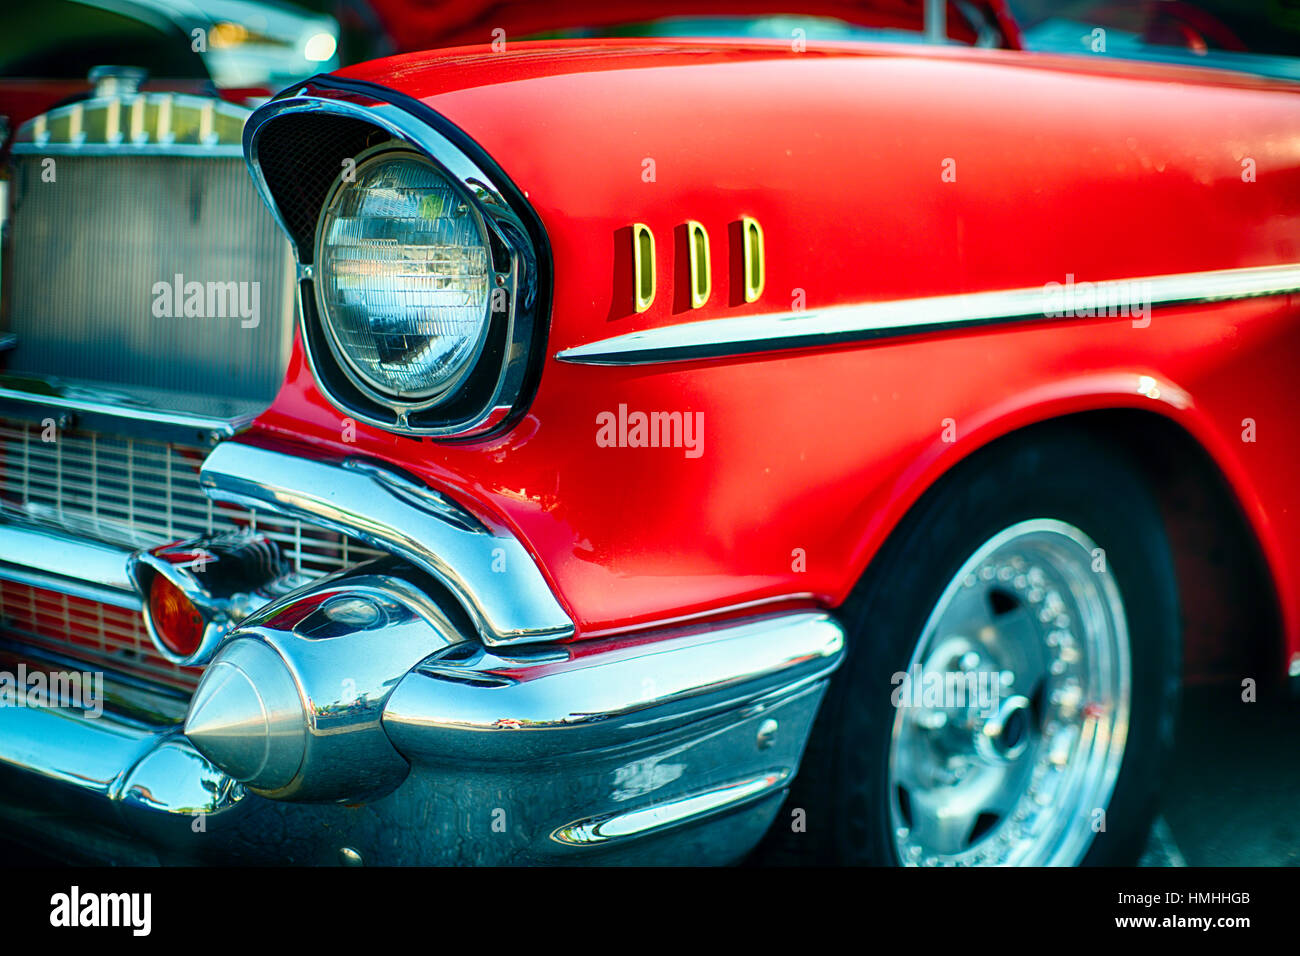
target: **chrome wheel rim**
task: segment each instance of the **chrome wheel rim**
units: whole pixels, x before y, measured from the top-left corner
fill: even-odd
[[[1082,530],[1060,521],[1036,518],[1004,529],[977,549],[948,584],[925,624],[906,673],[894,675],[895,716],[891,735],[888,776],[891,822],[897,858],[905,865],[1078,865],[1103,823],[1123,755],[1130,710],[1129,638],[1123,601],[1104,554]]]

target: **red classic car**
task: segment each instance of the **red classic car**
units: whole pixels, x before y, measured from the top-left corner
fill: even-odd
[[[1198,4],[1151,4],[1078,22],[1016,16],[1019,3],[824,0],[800,18],[773,1],[554,4],[374,2],[375,28],[404,53],[296,82],[255,111],[208,94],[140,89],[108,69],[95,91],[14,124],[6,153],[5,364],[0,383],[0,818],[6,833],[100,860],[391,863],[728,863],[747,857],[880,864],[1063,864],[1131,861],[1150,825],[1183,682],[1226,678],[1254,685],[1300,677],[1300,430],[1293,384],[1300,345],[1300,92],[1291,58],[1263,49]]]

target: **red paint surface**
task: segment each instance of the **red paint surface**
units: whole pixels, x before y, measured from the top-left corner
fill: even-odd
[[[788,311],[800,289],[808,307],[1022,287],[1066,279],[1097,280],[1300,262],[1300,94],[1276,83],[1193,70],[1001,53],[844,47],[795,54],[775,45],[610,42],[584,47],[560,43],[403,56],[345,71],[420,98],[478,140],[530,199],[546,227],[555,259],[555,290],[548,353],[629,331],[698,319]],[[985,442],[1035,421],[1086,409],[1132,406],[1177,420],[1211,453],[1239,496],[1275,576],[1291,651],[1300,650],[1300,514],[1293,503],[1300,476],[1293,378],[1300,353],[1300,316],[1286,297],[1205,306],[1157,308],[1147,329],[1126,318],[1068,320],[693,364],[601,369],[548,361],[528,416],[507,435],[461,446],[403,438],[358,426],[355,443],[342,444],[340,420],[296,354],[284,389],[258,427],[336,452],[396,460],[514,529],[535,555],[585,637],[760,600],[800,599],[838,605],[906,510],[940,474]],[[633,410],[704,412],[704,455],[688,459],[681,449],[597,448],[595,416],[622,403]],[[713,241],[713,296],[701,310],[678,312],[673,230],[689,218],[703,222]],[[761,221],[767,242],[767,286],[759,302],[735,305],[728,226],[746,214]],[[637,220],[651,226],[658,245],[658,295],[649,312],[632,314],[625,229]],[[1160,398],[1138,394],[1142,375],[1155,378]],[[1257,182],[1242,182],[1242,159],[1256,161]],[[940,441],[943,420],[956,421],[957,442]],[[1258,441],[1241,441],[1244,418],[1256,421]],[[957,182],[940,181],[946,158],[956,160]],[[642,182],[643,159],[655,160],[656,182]],[[807,554],[806,572],[791,570],[796,547]]]

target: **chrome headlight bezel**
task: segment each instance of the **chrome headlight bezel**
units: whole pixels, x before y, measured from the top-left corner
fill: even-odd
[[[549,246],[542,224],[525,197],[474,141],[423,103],[374,84],[332,76],[318,78],[264,105],[250,117],[243,134],[246,160],[263,197],[293,245],[299,265],[300,330],[303,352],[321,394],[347,418],[401,434],[450,439],[476,439],[508,427],[520,418],[536,388],[544,360],[552,272]],[[316,294],[316,244],[322,209],[333,195],[345,161],[358,162],[377,150],[411,149],[450,181],[478,219],[490,253],[492,282],[487,329],[475,361],[454,387],[418,401],[398,399],[368,385],[331,346]]]
[[[371,148],[356,157],[354,167],[343,169],[333,183],[319,214],[313,246],[313,260],[316,265],[314,288],[317,312],[325,339],[338,367],[354,386],[374,401],[406,410],[407,414],[436,406],[463,384],[480,359],[492,319],[493,290],[506,284],[510,274],[496,271],[500,267],[509,268],[509,261],[494,261],[487,226],[473,199],[444,169],[424,155],[405,145],[388,143]],[[488,254],[489,287],[483,315],[470,353],[448,379],[415,393],[401,394],[389,390],[374,380],[343,341],[325,296],[326,281],[323,271],[327,225],[341,200],[351,190],[356,188],[369,168],[395,158],[407,159],[425,165],[446,181],[465,206],[474,223],[480,242]]]

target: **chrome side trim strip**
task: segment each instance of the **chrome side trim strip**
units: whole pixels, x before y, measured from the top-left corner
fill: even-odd
[[[576,630],[527,550],[514,536],[489,530],[456,504],[414,480],[399,478],[396,472],[358,461],[325,461],[283,453],[238,442],[224,442],[214,449],[201,467],[200,484],[211,498],[318,524],[404,558],[438,579],[461,601],[486,644],[508,644],[570,637]]]
[[[929,331],[1019,320],[1050,320],[1062,314],[1061,283],[1049,283],[1042,287],[877,302],[815,310],[688,322],[610,337],[560,351],[554,358],[568,363],[596,365],[630,365],[701,360],[812,346],[865,341]],[[1103,316],[1128,315],[1135,306],[1203,303],[1300,292],[1300,263],[1095,282],[1090,284],[1107,295],[1096,299]]]
[[[139,596],[63,576],[7,564],[0,563],[0,580],[64,594],[79,599],[115,606],[125,610],[138,611],[143,608]]]
[[[140,609],[140,600],[127,573],[129,551],[43,526],[12,523],[6,516],[0,516],[0,578],[134,610]]]

